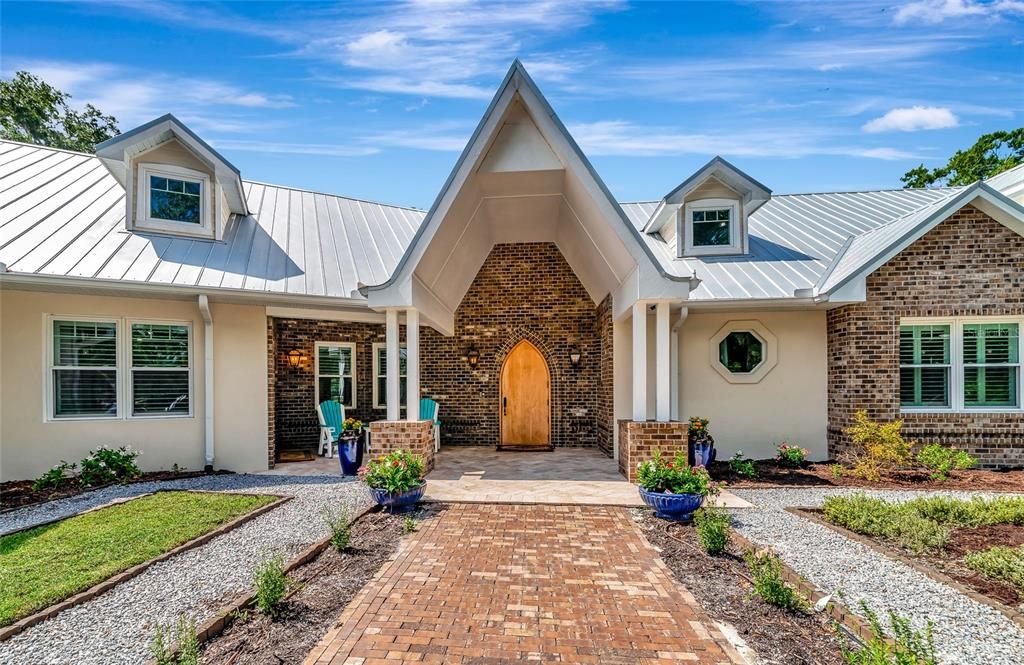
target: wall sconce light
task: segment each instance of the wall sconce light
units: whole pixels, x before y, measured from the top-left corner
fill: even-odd
[[[478,351],[472,346],[466,353],[466,359],[470,366],[476,366],[478,363],[480,355]]]
[[[574,348],[569,352],[569,357],[570,365],[574,368],[578,368],[580,364],[581,360],[581,353],[578,348]]]
[[[298,367],[300,364],[306,357],[300,350],[294,349],[287,354],[289,363],[291,367]]]

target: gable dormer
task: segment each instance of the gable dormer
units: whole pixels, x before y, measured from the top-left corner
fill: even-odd
[[[126,191],[126,230],[136,232],[148,232],[208,239],[222,239],[230,214],[248,214],[238,170],[172,115],[168,114],[95,146],[97,155]]]
[[[677,257],[742,255],[748,252],[747,218],[758,208],[770,199],[771,191],[720,157],[716,157],[664,197],[643,231],[650,233],[659,233],[668,242],[675,241]]]

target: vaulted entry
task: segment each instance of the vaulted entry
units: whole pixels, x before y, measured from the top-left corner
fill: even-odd
[[[510,352],[503,363],[500,376],[500,438],[499,447],[536,448],[551,448],[550,422],[551,388],[550,370],[546,361],[538,349],[527,340],[522,340]]]

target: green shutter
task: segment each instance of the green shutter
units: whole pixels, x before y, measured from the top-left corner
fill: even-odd
[[[964,403],[966,407],[1015,407],[1019,405],[1018,395],[1019,357],[1019,326],[1015,323],[993,323],[989,324],[965,324],[963,332],[964,388]]]
[[[908,325],[900,328],[899,358],[900,366],[900,393],[901,407],[950,407],[950,325]]]

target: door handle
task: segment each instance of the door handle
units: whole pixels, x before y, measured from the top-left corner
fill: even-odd
[[[507,397],[503,397],[502,400],[502,414],[503,416],[507,416]]]

